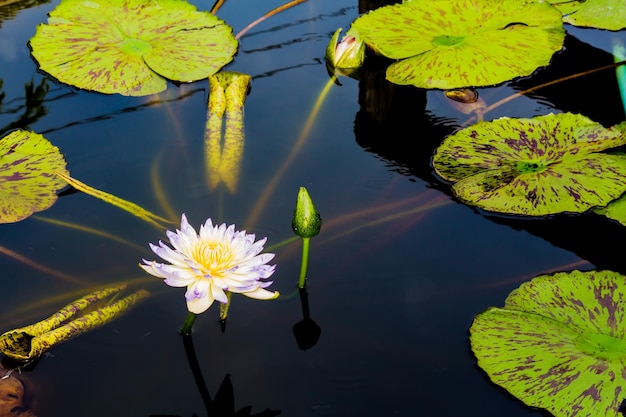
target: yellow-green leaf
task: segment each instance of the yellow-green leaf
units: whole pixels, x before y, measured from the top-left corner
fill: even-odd
[[[461,130],[445,139],[436,151],[433,162],[436,172],[445,179],[455,182],[452,188],[456,196],[465,202],[487,210],[504,213],[536,216],[568,212],[580,213],[596,206],[604,206],[626,191],[626,156],[603,153],[601,151],[626,144],[626,135],[619,127],[606,128],[581,115],[566,113],[541,116],[530,119],[503,118],[488,122],[482,122]]]
[[[626,310],[624,306],[626,299],[626,277],[611,271],[574,271],[536,277],[510,293],[503,308],[492,307],[476,316],[470,330],[471,346],[480,366],[492,380],[528,405],[546,409],[556,417],[622,417],[619,408],[626,396]]]
[[[28,217],[32,214],[49,208],[57,199],[56,191],[64,187],[66,183],[55,175],[55,170],[67,174],[66,163],[58,148],[53,145],[40,134],[22,130],[17,130],[0,139],[0,223],[10,223],[19,221]]]
[[[554,52],[561,49],[565,34],[562,25],[561,13],[550,4],[520,0],[412,0],[379,8],[356,19],[351,27],[367,45],[380,54],[399,61],[391,65],[387,71],[387,79],[393,83],[428,88],[452,89],[465,87],[494,85],[520,76],[529,75],[539,67],[547,65]]]
[[[157,93],[166,89],[166,79],[184,82],[189,82],[208,77],[232,60],[237,48],[237,42],[230,27],[209,12],[197,11],[195,6],[183,0],[63,0],[51,13],[47,24],[38,25],[36,34],[30,41],[32,53],[42,69],[63,82],[82,88],[101,92],[137,96]]]

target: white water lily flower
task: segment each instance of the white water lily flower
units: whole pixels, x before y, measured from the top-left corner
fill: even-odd
[[[180,230],[166,232],[172,248],[160,241],[158,246],[150,244],[151,250],[169,264],[143,260],[144,264],[139,265],[150,274],[164,279],[166,284],[173,287],[188,287],[185,295],[190,313],[199,314],[207,310],[215,300],[224,304],[228,302],[226,291],[242,294],[251,298],[267,300],[278,297],[280,293],[266,290],[273,282],[265,280],[274,273],[276,265],[266,265],[275,255],[270,253],[261,253],[267,237],[255,242],[255,235],[240,231],[235,231],[235,226],[223,224],[214,226],[210,218],[200,228],[199,234],[189,223],[183,213]]]

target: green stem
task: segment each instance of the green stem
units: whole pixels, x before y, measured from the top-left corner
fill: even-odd
[[[191,335],[192,326],[197,316],[198,315],[190,312],[186,318],[181,329],[180,333],[183,335]]]
[[[227,297],[227,303],[225,304],[220,304],[220,321],[223,321],[227,319],[228,315],[229,308],[231,303],[232,293],[231,291],[225,291],[225,293]]]
[[[304,288],[306,284],[309,256],[310,242],[310,238],[302,238],[302,258],[300,272],[298,287],[300,288]]]

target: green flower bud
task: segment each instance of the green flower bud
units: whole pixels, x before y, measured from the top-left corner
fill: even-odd
[[[319,214],[316,210],[312,201],[305,187],[300,187],[292,220],[292,228],[295,234],[303,238],[308,238],[316,236],[320,232],[322,220]]]
[[[346,69],[356,69],[361,67],[365,58],[365,43],[359,39],[356,31],[350,29],[339,43],[338,41],[342,28],[339,28],[334,34],[327,47],[325,57],[329,64],[337,70]]]

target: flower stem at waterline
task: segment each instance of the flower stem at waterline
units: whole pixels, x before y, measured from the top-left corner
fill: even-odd
[[[197,314],[189,312],[185,320],[181,329],[180,333],[185,336],[191,335],[192,331],[192,327],[197,317]]]

